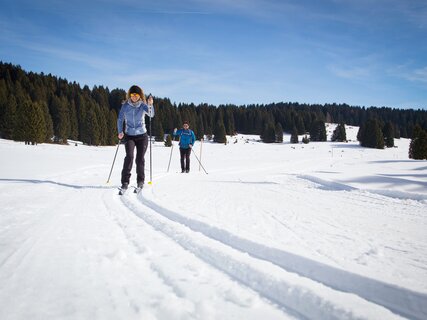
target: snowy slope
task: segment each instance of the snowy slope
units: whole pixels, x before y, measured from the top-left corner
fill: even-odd
[[[116,195],[125,148],[120,148],[111,183],[106,182],[116,147],[59,146],[53,145],[26,146],[20,143],[0,140],[0,319],[319,319],[427,319],[427,162],[407,159],[409,140],[395,140],[396,148],[377,150],[360,148],[355,140],[357,128],[347,127],[348,143],[317,143],[291,145],[287,135],[283,144],[261,144],[256,136],[232,136],[227,145],[197,142],[194,150],[208,172],[204,173],[193,154],[191,174],[179,174],[179,152],[176,144],[172,152],[171,169],[167,172],[170,150],[158,142],[153,145],[153,185],[147,185],[139,196],[130,193],[122,197]],[[329,135],[335,126],[329,125]]]

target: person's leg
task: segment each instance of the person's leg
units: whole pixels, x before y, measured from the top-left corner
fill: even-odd
[[[136,147],[137,151],[136,156],[136,164],[137,180],[137,184],[142,183],[144,183],[145,179],[145,155],[148,145],[148,136],[144,135],[136,141]]]
[[[183,173],[185,170],[185,165],[184,160],[186,152],[186,149],[184,149],[180,148],[180,157],[181,169]]]
[[[186,167],[185,165],[186,172],[189,172],[190,168],[190,162],[191,148],[187,148],[189,149],[186,149],[185,160],[186,158]]]
[[[124,161],[123,167],[121,175],[121,181],[122,185],[128,185],[130,179],[134,156],[135,141],[129,138],[125,144],[126,155]]]

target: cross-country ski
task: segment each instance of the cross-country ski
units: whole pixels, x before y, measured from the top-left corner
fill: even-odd
[[[120,195],[124,195],[127,191],[127,187],[126,189],[124,188],[118,188],[119,190],[118,194]]]
[[[134,193],[139,194],[140,194],[143,188],[144,187],[135,187],[134,189]]]

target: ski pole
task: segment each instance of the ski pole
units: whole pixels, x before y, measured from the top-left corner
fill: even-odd
[[[169,172],[170,165],[172,156],[173,146],[174,148],[174,143],[173,143],[174,141],[172,140],[172,146],[170,156],[168,167],[167,172]],[[179,136],[178,144],[179,146],[181,136]],[[173,140],[175,138],[174,136]]]
[[[172,139],[172,144],[170,156],[168,165],[167,172],[169,172],[170,165],[173,151],[174,143],[173,145],[173,141]]]
[[[111,168],[108,178],[106,183],[108,184],[110,181],[110,179],[113,168],[115,162],[119,147],[121,143],[121,140],[119,140],[119,142],[117,146],[115,154]]]
[[[200,161],[201,162],[202,156],[202,152],[203,140],[203,136],[200,140]],[[199,164],[199,172],[201,168],[201,163],[200,163]]]
[[[149,122],[149,137],[150,155],[150,181],[147,183],[151,185],[152,183],[152,150],[151,133],[152,135],[151,128],[151,113],[150,111]],[[152,107],[154,107],[153,105]]]
[[[208,174],[203,166],[200,161],[193,149],[193,148],[190,149],[194,152],[193,153],[195,156],[200,165],[203,169],[206,174]]]

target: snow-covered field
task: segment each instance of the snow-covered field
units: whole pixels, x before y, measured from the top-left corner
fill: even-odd
[[[261,144],[256,136],[232,136],[228,145],[203,143],[202,163],[208,174],[201,170],[193,154],[190,174],[180,174],[178,147],[173,148],[171,168],[167,171],[171,150],[158,143],[153,144],[153,184],[147,185],[139,196],[129,193],[122,197],[117,195],[125,148],[120,148],[110,184],[106,183],[116,147],[103,147],[43,145],[31,146],[0,139],[0,319],[341,319],[427,319],[427,161],[408,160],[409,139],[395,140],[396,148],[378,150],[361,148],[355,140],[357,128],[347,127],[348,144],[329,142],[291,145],[287,135],[283,144]],[[201,145],[198,141],[193,149],[199,158]],[[150,155],[146,153],[147,182]]]

